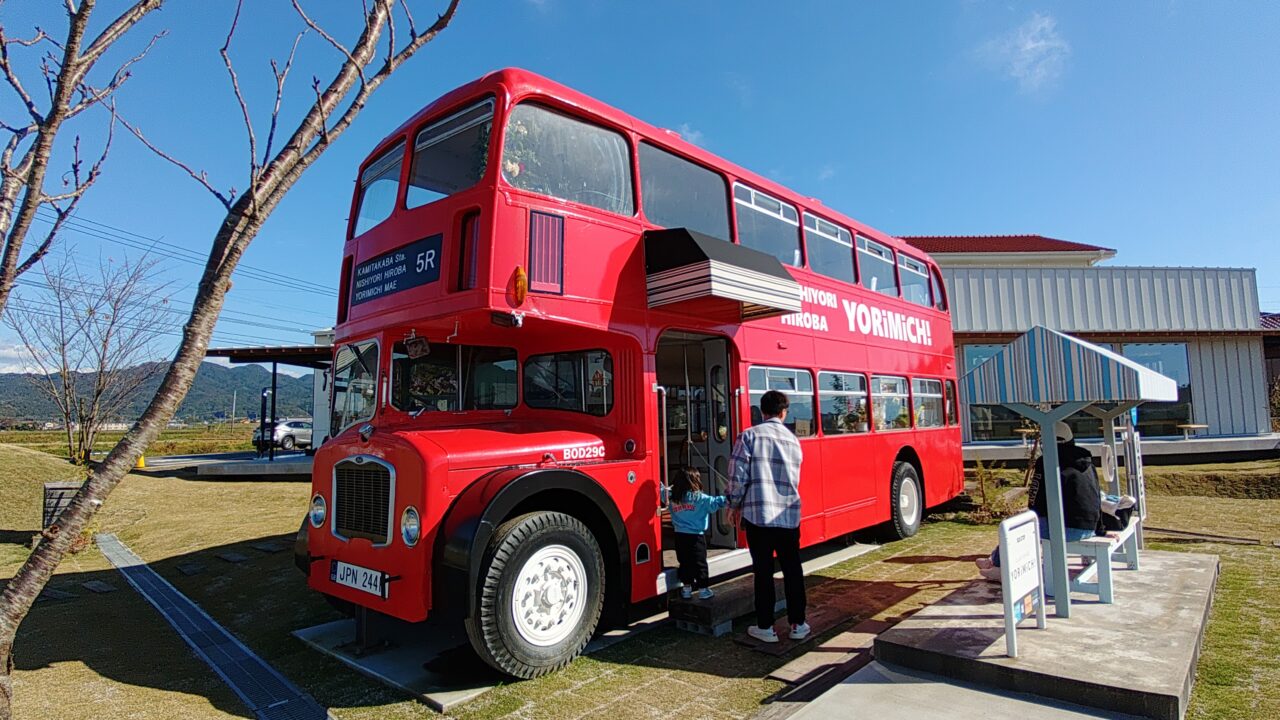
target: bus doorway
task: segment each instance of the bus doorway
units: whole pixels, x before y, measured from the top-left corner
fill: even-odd
[[[724,337],[669,330],[660,337],[656,354],[657,381],[666,393],[666,416],[659,419],[661,435],[667,439],[662,454],[668,479],[682,467],[694,467],[701,474],[703,489],[709,495],[724,495],[727,491],[729,462],[734,438],[730,382],[728,341]],[[727,517],[727,511],[721,509],[711,517],[708,544],[710,554],[736,548],[736,534]],[[664,542],[664,547],[673,547],[674,543]],[[664,532],[670,532],[669,525],[664,524]],[[675,565],[672,557],[667,565]]]

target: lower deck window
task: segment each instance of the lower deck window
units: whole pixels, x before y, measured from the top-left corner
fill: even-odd
[[[860,374],[832,372],[819,372],[819,393],[823,434],[830,435],[867,432],[868,428],[867,389],[866,377]]]
[[[872,397],[874,424],[877,430],[907,429],[911,426],[908,386],[906,377],[872,376]]]
[[[399,341],[392,348],[392,406],[407,412],[423,412],[502,409],[514,408],[517,402],[517,352],[510,348],[447,345],[419,340]]]
[[[760,402],[765,392],[772,390],[780,391],[787,396],[789,407],[785,425],[800,438],[815,435],[813,384],[812,375],[806,370],[778,368],[752,367],[749,372],[749,385],[751,406],[751,420],[753,425],[763,422],[763,415],[760,409]]]
[[[916,422],[917,427],[926,428],[941,427],[945,425],[945,407],[942,382],[937,380],[921,379],[913,379],[912,385]]]
[[[524,363],[524,401],[529,407],[572,411],[598,416],[608,415],[613,405],[614,397],[612,356],[604,349],[530,356]]]

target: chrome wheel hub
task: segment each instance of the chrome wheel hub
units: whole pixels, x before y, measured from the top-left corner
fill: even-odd
[[[904,523],[913,527],[919,519],[920,497],[919,489],[915,480],[910,478],[905,478],[900,485],[900,490],[898,499],[900,515]]]
[[[524,640],[536,646],[553,646],[571,636],[584,614],[587,591],[585,566],[574,551],[563,545],[550,545],[536,551],[520,568],[512,594],[512,613],[516,629]]]

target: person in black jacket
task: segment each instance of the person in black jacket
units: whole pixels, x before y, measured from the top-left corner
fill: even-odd
[[[1092,537],[1103,532],[1101,521],[1102,506],[1099,484],[1091,453],[1075,444],[1071,428],[1062,421],[1055,424],[1061,479],[1061,489],[1066,541],[1070,542]],[[1049,538],[1047,494],[1043,486],[1045,476],[1043,455],[1037,461],[1029,493],[1029,507],[1038,515],[1040,537]],[[997,581],[1000,576],[1000,558],[998,548],[987,558],[975,560],[983,577]]]

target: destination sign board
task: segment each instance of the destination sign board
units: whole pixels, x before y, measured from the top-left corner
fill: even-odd
[[[436,281],[440,278],[440,263],[443,234],[436,234],[358,264],[353,273],[350,304],[354,306]]]

